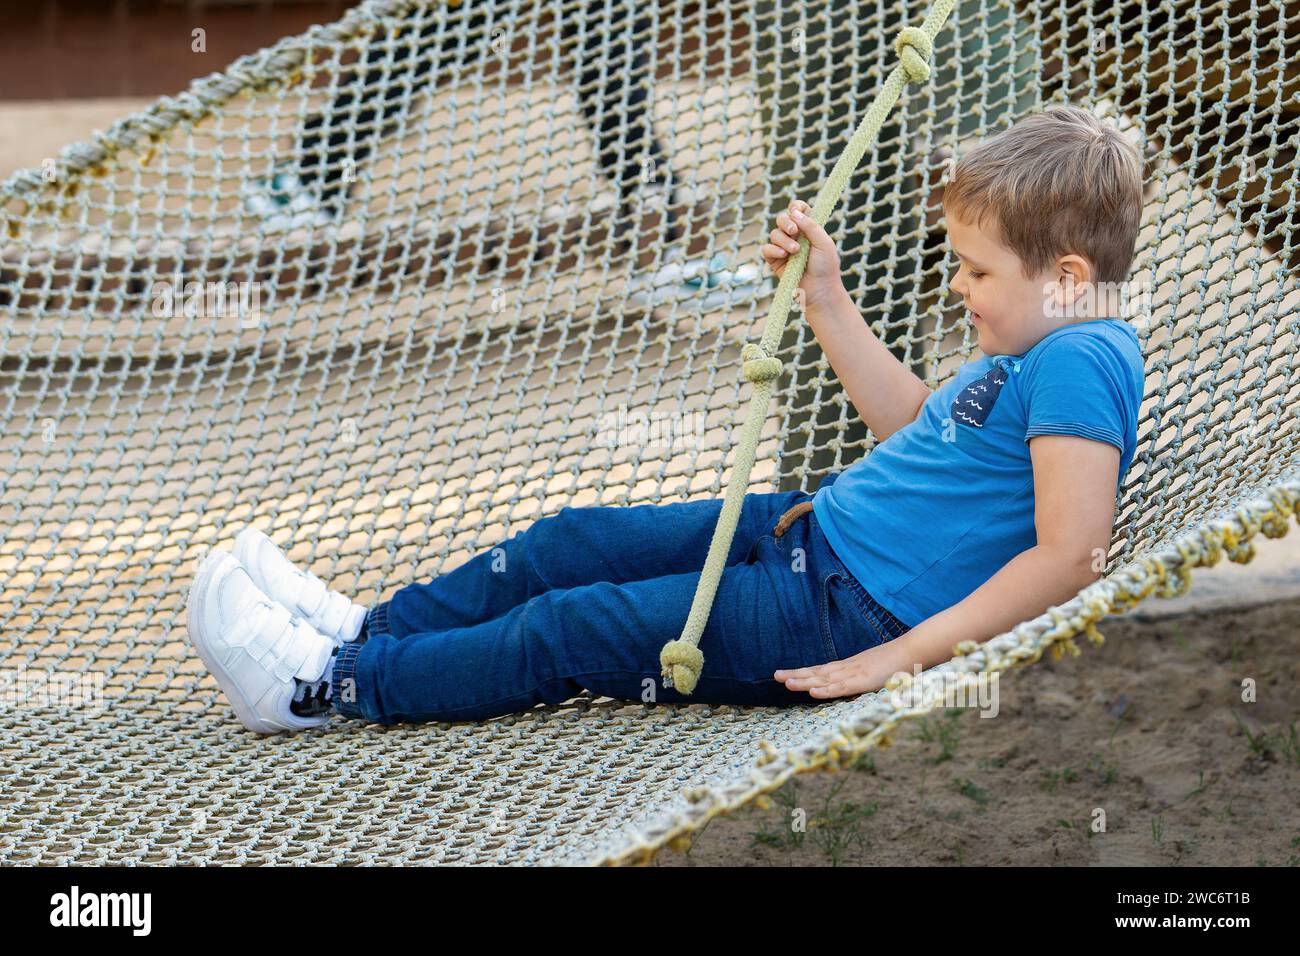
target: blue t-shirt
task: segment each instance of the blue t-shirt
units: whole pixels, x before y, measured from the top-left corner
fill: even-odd
[[[894,433],[813,495],[814,513],[836,555],[879,603],[910,627],[961,601],[1021,552],[1035,545],[1033,468],[1028,441],[1038,434],[1067,434],[1107,442],[1121,449],[1118,492],[1136,448],[1136,422],[1144,390],[1144,365],[1136,333],[1125,320],[1108,318],[1078,322],[1055,329],[1020,356],[983,356],[964,365],[926,400],[916,419]]]

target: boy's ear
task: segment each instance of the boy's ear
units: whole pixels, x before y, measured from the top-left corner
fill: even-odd
[[[1059,281],[1067,288],[1072,285],[1077,289],[1083,285],[1093,281],[1091,264],[1083,257],[1075,254],[1069,254],[1059,259],[1057,268]]]

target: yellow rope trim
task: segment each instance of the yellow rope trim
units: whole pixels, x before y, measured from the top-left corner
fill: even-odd
[[[1254,555],[1250,539],[1261,532],[1268,538],[1280,538],[1288,532],[1291,516],[1299,520],[1300,482],[1268,488],[1259,503],[1239,508],[1227,522],[1189,532],[1157,555],[1142,555],[1081,591],[1075,598],[987,642],[962,642],[952,660],[920,674],[921,679],[937,672],[960,674],[962,682],[973,682],[1037,662],[1045,651],[1080,653],[1072,638],[1082,633],[1099,646],[1104,639],[1094,623],[1105,616],[1131,609],[1153,593],[1166,598],[1186,593],[1193,567],[1211,567],[1219,561],[1226,546]],[[887,691],[903,689],[915,682],[912,674],[902,673],[893,676],[880,693],[862,695],[849,703],[860,706],[809,754],[807,745],[782,752],[767,740],[760,741],[749,780],[727,794],[698,785],[682,792],[690,806],[652,837],[600,861],[601,865],[648,865],[663,847],[688,850],[693,837],[712,818],[734,812],[752,803],[770,809],[769,795],[799,774],[817,771],[834,772],[873,748],[889,747],[891,733],[904,721],[926,716],[943,706],[942,698],[927,700],[919,706],[902,706]],[[889,711],[880,715],[871,713],[872,706]],[[1000,640],[1011,637],[1016,643],[1001,646]]]

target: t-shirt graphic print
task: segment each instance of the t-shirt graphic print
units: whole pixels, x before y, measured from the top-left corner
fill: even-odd
[[[1000,364],[996,364],[984,376],[968,384],[953,400],[950,407],[950,414],[955,422],[982,428],[1008,376],[1008,371]]]
[[[1002,382],[1006,382],[1006,372],[994,365],[983,378],[977,378],[958,393],[949,412],[958,424],[973,425],[977,428],[982,428],[1002,388]]]

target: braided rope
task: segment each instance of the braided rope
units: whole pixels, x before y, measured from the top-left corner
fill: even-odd
[[[175,97],[164,96],[140,112],[125,118],[104,131],[97,131],[91,140],[65,145],[49,169],[37,168],[18,170],[0,184],[0,194],[17,200],[23,214],[9,221],[3,235],[18,238],[26,214],[34,210],[52,212],[56,199],[40,197],[55,183],[68,183],[63,195],[73,196],[78,186],[77,177],[84,174],[99,178],[107,174],[107,163],[123,152],[140,151],[143,165],[149,162],[162,138],[179,127],[194,128],[217,109],[238,97],[251,98],[253,94],[302,82],[310,65],[307,60],[312,50],[372,36],[388,18],[403,14],[416,6],[419,0],[370,0],[347,11],[337,22],[313,25],[304,33],[285,37],[274,45],[236,59],[222,71],[196,81]],[[458,6],[461,0],[449,0],[449,6]]]
[[[660,658],[664,686],[688,695],[693,692],[703,668],[703,655],[698,646],[709,616],[742,508],[763,425],[782,365],[774,354],[780,346],[794,294],[806,266],[810,247],[806,236],[800,234],[798,251],[788,262],[771,304],[760,343],[746,343],[742,349],[742,376],[754,386],[724,500],[697,589],[680,637],[664,645]],[[954,8],[955,0],[937,0],[920,28],[908,27],[899,32],[894,45],[900,63],[891,71],[812,204],[812,218],[821,226],[828,220],[864,153],[875,143],[881,129],[908,82],[921,83],[928,79],[933,40]]]

